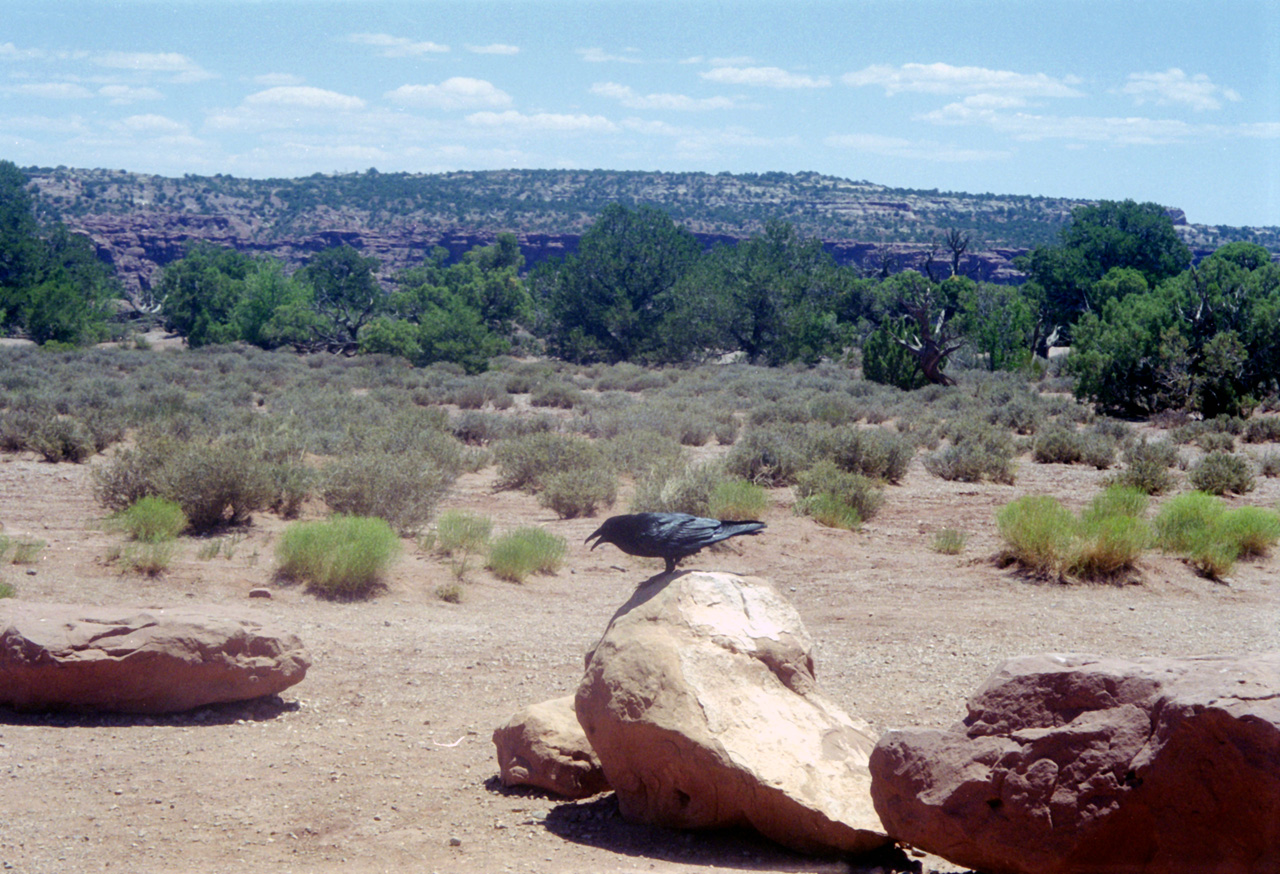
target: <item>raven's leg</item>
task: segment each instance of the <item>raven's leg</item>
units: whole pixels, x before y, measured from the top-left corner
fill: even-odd
[[[666,564],[665,573],[670,574],[674,572],[676,565],[676,560],[671,557],[664,557]]]

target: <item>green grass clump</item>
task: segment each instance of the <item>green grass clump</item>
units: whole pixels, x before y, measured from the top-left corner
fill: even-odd
[[[1254,477],[1247,458],[1229,452],[1219,451],[1212,451],[1189,471],[1189,481],[1196,490],[1216,495],[1231,493],[1243,494],[1254,489]]]
[[[941,554],[952,555],[959,555],[963,550],[967,541],[967,533],[956,529],[946,528],[936,532],[931,543],[931,549]]]
[[[713,489],[709,500],[708,511],[710,516],[718,519],[740,521],[761,519],[767,507],[767,493],[763,487],[737,478],[718,482]]]
[[[1030,496],[1018,499],[1005,506],[997,515],[998,527],[1007,544],[1005,560],[1018,563],[1036,575],[1059,578],[1112,579],[1133,568],[1150,541],[1150,528],[1145,519],[1147,496],[1138,489],[1113,485],[1096,497],[1088,508],[1077,517],[1050,496]]]
[[[280,573],[286,577],[304,582],[313,590],[328,597],[345,598],[365,596],[377,585],[399,551],[399,541],[391,526],[381,518],[346,516],[339,515],[324,521],[295,523],[287,528],[280,539],[276,552]]]
[[[1280,513],[1255,507],[1228,508],[1220,498],[1201,492],[1192,492],[1172,498],[1155,518],[1156,541],[1165,551],[1182,554],[1195,569],[1211,579],[1220,579],[1230,573],[1237,559],[1265,554],[1280,540]]]
[[[176,543],[172,539],[157,541],[140,541],[130,544],[123,549],[121,557],[127,566],[136,573],[152,577],[159,576],[168,570],[176,551]]]
[[[491,519],[462,511],[451,510],[442,513],[437,522],[433,547],[438,552],[445,555],[479,553],[487,548],[492,532],[493,524]]]
[[[560,567],[567,547],[564,539],[537,527],[525,527],[516,529],[495,539],[491,544],[486,566],[500,578],[520,583],[535,572],[548,574],[553,573]]]
[[[16,597],[17,591],[13,585],[4,581],[0,581],[0,599],[3,599]]]
[[[157,496],[145,496],[112,516],[108,521],[108,526],[123,532],[132,540],[150,543],[157,543],[171,540],[181,534],[188,526],[188,518],[179,503]]]
[[[862,519],[857,510],[840,497],[830,492],[819,492],[802,499],[795,505],[798,511],[813,518],[816,522],[827,527],[856,531],[861,527]]]
[[[997,513],[997,527],[1007,546],[1007,557],[1033,573],[1044,575],[1056,574],[1060,572],[1076,521],[1072,514],[1057,499],[1047,496],[1026,496],[1012,501]]]
[[[37,539],[13,538],[0,534],[0,561],[8,560],[11,564],[32,564],[36,562],[40,552],[46,545],[45,541]]]

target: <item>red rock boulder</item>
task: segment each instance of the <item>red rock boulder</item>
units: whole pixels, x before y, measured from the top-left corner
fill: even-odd
[[[1012,659],[999,668],[969,701],[967,719],[950,730],[896,730],[883,735],[871,756],[872,796],[885,827],[894,838],[963,865],[993,874],[1080,874],[1084,872],[1258,874],[1280,871],[1280,653],[1250,657],[1128,660],[1084,655],[1043,655]]]
[[[245,700],[275,694],[303,680],[311,660],[297,636],[271,628],[265,622],[225,608],[188,606],[147,609],[44,604],[7,600],[0,603],[0,704],[23,710],[79,709],[137,713],[177,712],[209,704]]]

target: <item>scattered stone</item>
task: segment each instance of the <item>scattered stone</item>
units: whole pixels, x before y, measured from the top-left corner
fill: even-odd
[[[249,590],[248,597],[251,599],[270,599],[274,596],[270,589],[260,587]]]
[[[868,758],[876,737],[867,723],[844,714],[820,693],[814,677],[810,638],[794,608],[768,582],[722,573],[691,572],[661,577],[639,589],[616,614],[588,662],[575,702],[578,717],[599,758],[625,818],[669,827],[706,828],[749,825],[776,842],[806,853],[864,852],[889,842],[871,804]]]
[[[530,706],[512,716],[508,722],[494,731],[492,740],[496,746],[501,780],[505,786],[530,785],[571,798],[583,798],[609,789],[601,765],[575,715],[573,696],[566,696]]]
[[[246,700],[276,694],[304,679],[311,658],[295,634],[284,633],[224,608],[188,606],[150,609],[44,604],[7,600],[0,603],[0,704],[23,710],[82,709],[138,713],[160,713],[184,711],[208,704]]]
[[[1280,653],[1237,658],[1125,659],[1084,655],[1043,655],[1018,658],[1004,663],[969,700],[967,719],[949,730],[899,730],[885,733],[871,755],[872,797],[888,831],[895,838],[962,865],[994,874],[1064,874],[1095,870],[1161,874],[1213,871],[1217,874],[1280,871]]]

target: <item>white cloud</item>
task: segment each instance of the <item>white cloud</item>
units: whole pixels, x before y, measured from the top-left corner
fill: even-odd
[[[996,160],[1010,157],[1011,152],[1004,150],[965,149],[948,144],[929,141],[920,141],[874,134],[847,134],[828,136],[823,143],[832,148],[905,159],[955,163]]]
[[[26,83],[3,87],[3,92],[17,96],[30,97],[52,100],[86,99],[93,97],[93,92],[81,85],[69,82],[46,82],[42,83]]]
[[[386,99],[407,105],[439,109],[472,109],[484,107],[504,107],[512,104],[512,97],[486,80],[463,77],[453,77],[439,84],[419,85],[404,85],[385,94]]]
[[[155,88],[147,87],[136,87],[125,85],[106,85],[98,88],[98,94],[106,98],[113,104],[127,104],[140,101],[162,99],[162,93]]]
[[[247,96],[244,101],[245,105],[258,106],[277,106],[316,110],[349,112],[363,109],[366,103],[359,98],[323,89],[306,86],[277,86]]]
[[[36,59],[44,57],[44,53],[40,50],[36,49],[20,49],[11,42],[0,44],[0,60],[10,60],[15,61]]]
[[[943,63],[926,64],[910,63],[897,67],[886,65],[872,65],[860,71],[845,74],[841,79],[845,84],[853,86],[882,86],[889,95],[905,92],[940,94],[973,94],[984,93],[1044,98],[1055,97],[1077,97],[1083,95],[1075,86],[1081,82],[1076,77],[1054,78],[1042,73],[1028,74],[970,66],[954,66]]]
[[[186,83],[204,81],[215,77],[188,57],[179,53],[113,52],[96,53],[91,59],[94,64],[112,69],[120,69],[149,74],[162,74],[170,76],[172,81]]]
[[[679,94],[658,93],[645,95],[638,94],[629,86],[609,82],[594,84],[590,90],[592,94],[617,100],[625,107],[633,109],[644,109],[690,111],[697,111],[732,108],[736,105],[733,99],[725,97],[697,98]]]
[[[1234,90],[1217,86],[1204,73],[1189,77],[1181,69],[1171,68],[1164,72],[1131,73],[1128,82],[1119,92],[1132,97],[1137,105],[1153,102],[1158,105],[1184,105],[1198,111],[1221,109],[1222,100],[1236,102],[1241,100],[1240,95]]]
[[[436,53],[446,53],[450,51],[449,46],[427,41],[415,41],[407,38],[378,33],[358,33],[349,35],[348,40],[354,43],[371,46],[380,49],[383,56],[392,58],[403,57],[412,57]]]
[[[633,48],[625,49],[622,55],[611,54],[600,48],[577,49],[576,53],[585,61],[593,63],[615,62],[628,63],[640,63],[637,50]]]
[[[829,87],[832,81],[826,76],[813,77],[789,72],[777,67],[747,67],[726,66],[714,68],[701,74],[702,78],[724,84],[744,85],[782,89],[821,88]]]
[[[606,118],[598,115],[542,113],[525,114],[512,110],[502,112],[480,112],[467,116],[467,120],[470,124],[487,128],[526,131],[536,130],[570,132],[574,131],[595,132],[612,132],[617,130],[617,126]]]
[[[1059,116],[1019,112],[1004,112],[970,107],[960,103],[953,103],[939,110],[917,116],[919,120],[939,124],[962,125],[983,125],[999,133],[1024,141],[1057,139],[1081,142],[1108,142],[1123,145],[1149,145],[1182,142],[1198,137],[1224,134],[1225,130],[1187,124],[1183,121],[1140,117]]]
[[[480,54],[503,55],[514,55],[520,53],[520,47],[512,45],[495,43],[487,45],[466,45],[467,50],[473,53]]]
[[[184,135],[190,132],[186,125],[163,116],[152,114],[129,116],[116,124],[118,130],[137,134],[156,135]]]
[[[287,73],[269,73],[253,77],[252,81],[256,84],[266,87],[287,86],[292,86],[301,85],[306,81],[303,77],[295,74]]]

